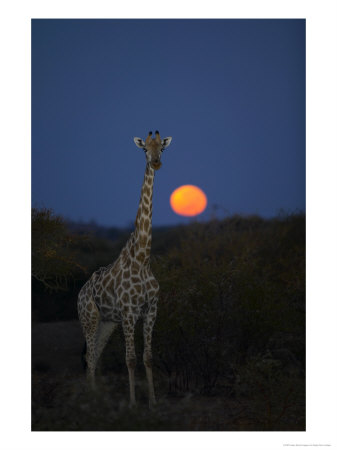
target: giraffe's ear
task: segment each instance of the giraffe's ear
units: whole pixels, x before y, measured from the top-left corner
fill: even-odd
[[[163,149],[167,148],[170,144],[172,140],[172,137],[167,137],[163,139],[162,138],[161,144]]]
[[[135,137],[134,136],[134,141],[137,147],[141,148],[145,148],[145,143],[141,138]]]

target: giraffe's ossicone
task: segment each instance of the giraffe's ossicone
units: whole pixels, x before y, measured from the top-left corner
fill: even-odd
[[[122,325],[125,338],[126,356],[126,362],[129,374],[130,400],[131,405],[135,404],[135,386],[134,373],[136,362],[134,343],[134,335],[135,325],[138,319],[143,319],[144,346],[143,361],[145,366],[149,389],[149,403],[151,407],[155,402],[152,372],[152,352],[151,348],[152,332],[156,317],[159,288],[159,284],[153,275],[150,268],[150,257],[152,234],[152,198],[154,177],[155,171],[161,167],[161,157],[163,150],[170,145],[172,137],[161,139],[157,130],[153,140],[151,131],[145,141],[139,138],[134,138],[135,144],[144,150],[146,157],[146,168],[135,225],[135,230],[131,234],[126,244],[115,262],[107,267],[102,267],[95,271],[79,292],[78,301],[78,313],[86,341],[86,348],[87,376],[91,385],[95,388],[95,371],[98,360],[110,336],[118,324]]]

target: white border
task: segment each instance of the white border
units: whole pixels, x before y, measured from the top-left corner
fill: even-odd
[[[1,135],[1,180],[2,218],[1,228],[2,248],[1,269],[2,281],[1,338],[2,350],[1,391],[2,432],[0,436],[0,446],[6,450],[75,449],[148,448],[170,449],[174,446],[195,448],[230,449],[279,449],[285,444],[300,445],[330,445],[336,447],[336,342],[336,255],[337,251],[336,238],[337,222],[336,203],[336,123],[336,82],[337,78],[336,61],[337,49],[336,0],[309,1],[289,0],[183,1],[173,1],[162,3],[151,1],[73,1],[69,0],[47,1],[14,1],[1,4],[1,122],[4,126]],[[307,25],[307,304],[308,347],[307,356],[307,431],[299,433],[236,433],[94,433],[30,432],[30,425],[30,289],[30,28],[30,18],[46,18],[305,18]]]

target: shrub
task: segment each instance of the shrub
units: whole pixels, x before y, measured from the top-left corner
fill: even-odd
[[[215,220],[206,224],[193,224],[180,231],[180,239],[164,256],[153,257],[152,267],[161,285],[161,297],[155,329],[154,342],[157,367],[166,375],[171,393],[195,389],[202,392],[212,392],[217,386],[230,384],[233,380],[233,368],[252,357],[273,347],[274,353],[289,348],[290,340],[279,336],[292,336],[297,348],[288,349],[296,361],[304,365],[304,243],[304,216],[267,221],[257,218],[242,218],[237,216],[223,221]]]

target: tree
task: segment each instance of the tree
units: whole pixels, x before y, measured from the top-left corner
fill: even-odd
[[[85,238],[69,233],[62,217],[54,214],[52,210],[44,208],[42,209],[32,208],[32,277],[39,281],[49,290],[67,290],[69,281],[75,280],[80,273],[86,272],[86,269],[77,260],[77,250],[80,244],[82,244]]]

